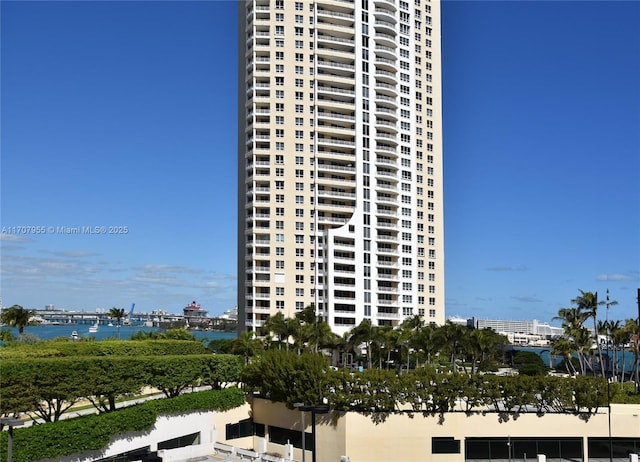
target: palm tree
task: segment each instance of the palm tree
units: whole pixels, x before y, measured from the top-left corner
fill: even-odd
[[[435,336],[437,343],[443,351],[449,353],[452,366],[452,372],[457,373],[457,357],[462,351],[463,347],[466,342],[468,333],[468,328],[458,324],[447,321],[444,325],[440,326],[437,331]]]
[[[287,344],[286,349],[288,352],[288,331],[287,320],[284,316],[282,312],[278,311],[275,315],[270,316],[265,323],[264,326],[267,332],[272,332],[277,336],[278,342],[278,349],[281,349],[283,337]]]
[[[636,384],[636,390],[640,392],[640,323],[639,325],[635,319],[627,319],[624,328],[628,333],[631,350],[634,355],[634,370],[632,375]]]
[[[371,346],[375,332],[375,328],[369,319],[364,319],[360,324],[352,329],[348,340],[351,344],[356,345],[364,344],[367,352],[368,368],[372,368],[372,357]]]
[[[572,360],[575,349],[572,343],[568,338],[564,337],[560,337],[554,341],[552,345],[552,351],[554,355],[561,356],[564,358],[564,361],[567,372],[571,375],[576,375],[577,372],[573,364]]]
[[[112,318],[116,320],[117,329],[118,335],[118,340],[120,340],[120,327],[122,318],[124,317],[125,311],[123,308],[118,308],[114,307],[110,309],[109,314],[109,318]]]
[[[243,355],[245,359],[245,363],[249,363],[249,357],[253,356],[260,349],[261,345],[261,341],[255,337],[255,333],[252,331],[243,331],[238,338],[233,341],[232,348],[232,353],[240,355]]]
[[[587,292],[579,289],[580,295],[571,301],[573,303],[577,306],[578,310],[584,313],[589,317],[593,318],[594,326],[594,334],[602,378],[605,378],[604,365],[602,355],[602,351],[598,336],[597,310],[599,305],[603,305],[605,302],[598,302],[598,297],[597,293]]]
[[[19,305],[14,305],[9,308],[2,310],[0,317],[0,321],[5,324],[9,325],[11,327],[17,327],[18,329],[19,336],[22,337],[24,330],[25,326],[29,325],[29,318],[33,315],[34,311],[25,309]]]

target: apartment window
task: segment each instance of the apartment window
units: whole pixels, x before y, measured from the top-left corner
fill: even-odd
[[[302,169],[297,169],[296,168],[295,173],[296,178],[302,178],[304,177],[304,173]]]
[[[284,26],[279,25],[277,26],[276,27],[276,32],[275,30],[276,35],[284,35]]]
[[[276,202],[279,203],[284,203],[284,194],[276,194]]]
[[[284,188],[284,184],[285,184],[283,180],[278,180],[274,183],[276,184],[276,189],[281,190],[285,189]]]
[[[276,255],[279,256],[283,256],[284,254],[284,247],[276,247]]]
[[[284,269],[284,261],[282,260],[276,260],[276,269]]]
[[[276,116],[276,124],[279,125],[284,125],[284,116]]]
[[[296,222],[295,224],[295,228],[297,231],[301,231],[304,230],[304,224],[301,222]]]
[[[276,287],[276,295],[279,296],[284,296],[284,287]]]
[[[276,137],[279,138],[283,138],[284,136],[284,129],[276,129]]]
[[[276,39],[275,43],[277,48],[283,48],[284,46],[284,40],[282,39]]]
[[[282,13],[276,13],[276,21],[279,22],[284,22],[284,14]]]
[[[302,244],[304,241],[304,236],[299,234],[296,234],[295,237],[295,243],[298,244]]]
[[[276,233],[276,242],[284,242],[284,234],[282,234],[278,233],[277,235]]]
[[[296,261],[296,270],[304,270],[304,262],[298,261]]]
[[[276,207],[276,216],[284,216],[284,207]]]
[[[275,163],[278,164],[284,164],[284,156],[280,154],[277,154],[275,157]]]
[[[304,218],[304,210],[300,208],[297,208],[296,211],[296,217],[302,218],[303,216]]]
[[[282,220],[277,220],[276,223],[276,229],[282,230],[283,228],[284,230],[284,221]]]
[[[299,284],[303,284],[304,282],[304,275],[301,275],[297,274],[295,278],[296,283]]]
[[[276,103],[276,111],[279,112],[283,112],[284,110],[284,103]]]
[[[303,87],[304,83],[303,79],[295,79],[295,86],[299,88],[302,87]]]
[[[279,99],[284,99],[284,91],[282,90],[276,90],[276,98]]]
[[[299,117],[297,117],[296,116],[295,121],[296,126],[303,126],[303,118]]]
[[[302,152],[304,151],[304,147],[303,143],[296,143],[295,146],[295,151],[298,152]]]
[[[276,142],[276,150],[280,151],[284,151],[284,142]]]
[[[276,175],[277,177],[281,177],[284,176],[284,168],[276,168]]]
[[[303,22],[303,16],[301,15],[295,15],[295,22],[298,24],[302,24]]]
[[[296,248],[295,253],[297,258],[298,257],[303,257],[304,255],[304,249],[300,248]]]

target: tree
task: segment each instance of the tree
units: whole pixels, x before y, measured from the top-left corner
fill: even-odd
[[[21,305],[14,305],[9,308],[2,310],[0,317],[1,322],[10,326],[18,328],[19,335],[21,338],[25,328],[29,323],[29,318],[33,315],[33,311],[24,309]]]
[[[279,343],[278,348],[281,349],[283,338],[286,343],[286,350],[288,351],[288,346],[289,327],[286,319],[281,311],[279,311],[274,315],[270,316],[265,323],[264,327],[266,331],[274,333],[277,337]]]
[[[537,353],[525,351],[518,351],[514,357],[514,365],[518,370],[520,374],[532,376],[541,375],[546,375],[548,369],[541,358]]]
[[[457,361],[458,355],[462,353],[463,347],[467,341],[468,331],[467,327],[447,321],[446,323],[438,328],[435,338],[438,345],[443,352],[449,354],[452,367],[452,372],[457,372]]]
[[[243,331],[238,338],[233,341],[232,349],[232,353],[236,354],[243,355],[245,359],[245,363],[249,363],[249,357],[254,356],[261,347],[261,343],[259,339],[255,338],[253,331]]]
[[[587,292],[579,289],[580,295],[571,301],[576,304],[578,309],[589,317],[593,318],[594,328],[594,334],[602,378],[605,378],[604,364],[603,362],[602,351],[598,336],[599,337],[597,317],[597,312],[598,306],[604,304],[604,302],[598,302],[598,297],[597,293]]]
[[[122,308],[118,308],[114,307],[110,309],[109,313],[109,317],[117,320],[116,321],[116,322],[118,334],[118,340],[120,340],[120,331],[121,321],[124,316],[125,312],[126,311]]]
[[[360,345],[364,343],[367,352],[368,368],[372,368],[372,358],[371,345],[375,335],[375,328],[369,319],[364,319],[360,324],[352,329],[349,339],[349,342],[355,345]]]

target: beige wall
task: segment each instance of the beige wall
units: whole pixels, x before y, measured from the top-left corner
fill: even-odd
[[[373,416],[353,412],[318,415],[316,421],[317,462],[337,462],[343,454],[348,456],[351,462],[425,461],[423,460],[448,462],[464,460],[464,437],[585,437],[584,449],[586,454],[587,448],[586,437],[608,437],[608,421],[607,408],[603,408],[586,420],[571,414],[521,414],[516,420],[512,417],[503,422],[496,413],[481,414],[447,413],[439,424],[440,417],[413,413],[378,415],[381,419],[376,423]],[[288,409],[282,404],[260,399],[253,399],[253,417],[255,422],[287,428],[301,430],[300,411]],[[612,405],[611,425],[613,438],[640,437],[640,405]],[[461,453],[452,455],[431,454],[431,439],[433,437],[454,437],[461,440]],[[268,444],[268,451],[283,453],[281,445]],[[311,432],[310,412],[305,419],[306,432]],[[301,450],[296,449],[293,456],[301,461]],[[307,452],[308,461],[312,455]]]

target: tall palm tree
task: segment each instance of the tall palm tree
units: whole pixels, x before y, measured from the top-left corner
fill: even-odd
[[[118,336],[119,341],[120,339],[120,331],[121,321],[125,314],[125,310],[122,308],[118,308],[114,307],[110,309],[109,313],[109,317],[115,319],[116,321]]]
[[[265,323],[264,327],[267,332],[271,332],[276,335],[279,342],[278,349],[281,349],[283,338],[286,342],[286,349],[288,352],[288,332],[287,319],[285,318],[283,313],[279,311],[274,315],[270,316]]]
[[[348,341],[354,345],[360,345],[364,343],[367,352],[368,368],[372,368],[372,357],[371,346],[376,330],[369,319],[364,319],[361,323],[352,329]]]
[[[634,370],[632,375],[636,384],[636,390],[640,391],[640,325],[635,319],[627,319],[624,328],[629,333],[629,342],[631,351],[634,355]]]
[[[467,340],[468,332],[468,328],[459,324],[448,321],[437,329],[436,335],[437,343],[442,351],[447,352],[450,356],[452,367],[452,372],[457,373],[457,361],[458,355],[462,353],[465,344]]]
[[[24,330],[25,326],[29,325],[29,319],[35,313],[31,310],[25,310],[22,306],[18,305],[14,305],[4,310],[3,309],[1,314],[0,319],[3,323],[8,325],[12,327],[17,327],[18,329],[19,336],[22,337]]]
[[[604,302],[598,302],[598,296],[597,292],[593,293],[584,291],[579,289],[580,295],[571,301],[573,303],[577,305],[577,309],[593,319],[594,327],[594,334],[602,378],[605,378],[604,364],[603,362],[602,351],[598,336],[599,334],[598,330],[597,313],[598,306],[604,304]]]

